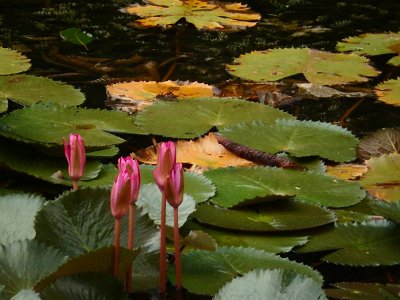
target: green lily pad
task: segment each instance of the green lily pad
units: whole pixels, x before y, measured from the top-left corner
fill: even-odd
[[[189,195],[198,203],[205,202],[210,198],[215,195],[215,188],[211,181],[206,177],[202,175],[195,173],[188,172],[184,172],[184,192]],[[153,173],[154,167],[152,166],[142,164],[140,167],[141,177],[142,184],[154,183]]]
[[[44,290],[40,295],[42,300],[66,299],[105,300],[129,300],[123,290],[123,285],[110,275],[98,273],[83,273],[75,275],[61,278]]]
[[[30,68],[31,64],[30,65],[30,60],[26,57],[18,52],[7,48],[0,47],[0,75],[6,75],[18,73],[26,71]]]
[[[356,157],[356,147],[358,139],[347,130],[341,127],[327,123],[310,121],[288,120],[278,120],[273,124],[260,121],[255,121],[247,123],[241,123],[224,127],[219,133],[227,139],[254,149],[270,153],[276,153],[282,151],[289,153],[292,156],[300,157],[316,155],[327,159],[340,162],[354,160]]]
[[[382,216],[393,221],[397,223],[400,223],[400,201],[390,202],[379,200],[373,199],[369,199],[368,204],[371,208],[376,214],[377,215]]]
[[[148,0],[146,6],[134,5],[127,7],[124,11],[130,14],[135,14],[145,19],[135,20],[135,25],[141,28],[148,28],[158,26],[169,28],[183,18],[189,23],[192,23],[197,29],[218,30],[226,30],[233,31],[250,27],[255,26],[257,21],[261,18],[260,14],[250,11],[247,5],[236,3],[210,2],[206,0],[191,1],[179,0]]]
[[[251,248],[237,247],[219,247],[216,251],[212,252],[204,250],[194,250],[182,255],[182,281],[183,287],[193,294],[214,295],[221,288],[235,277],[244,275],[246,273],[255,269],[277,269],[275,268],[289,269],[311,278],[322,285],[322,277],[310,267],[289,260],[264,251]],[[173,269],[168,274],[172,282],[175,282],[175,273]]]
[[[291,251],[296,246],[305,244],[308,240],[307,236],[299,234],[288,233],[280,234],[272,234],[252,232],[248,232],[233,230],[228,230],[215,227],[209,226],[192,221],[189,221],[183,226],[182,231],[190,229],[190,230],[201,231],[207,234],[214,239],[221,246],[236,246],[249,247],[273,253],[285,253]],[[182,241],[185,243],[186,238]]]
[[[367,299],[370,300],[379,300],[398,299],[398,295],[400,294],[400,285],[396,284],[365,283],[361,282],[344,282],[340,283],[331,284],[337,289],[330,288],[325,290],[326,294],[331,298],[336,299],[359,300]]]
[[[8,100],[0,100],[0,113],[4,112],[8,110]]]
[[[292,75],[303,74],[310,83],[321,85],[331,85],[344,84],[354,82],[363,82],[368,81],[368,77],[376,76],[380,73],[372,67],[368,65],[368,59],[363,57],[352,54],[334,53],[305,48],[286,48],[282,49],[275,49],[264,51],[255,51],[242,55],[234,60],[233,64],[227,66],[227,70],[231,75],[257,82],[274,81],[279,80]]]
[[[265,167],[253,167],[251,168],[225,168],[210,170],[204,173],[205,176],[209,177],[216,187],[217,191],[216,195],[211,200],[214,204],[227,208],[248,202],[261,201],[266,201],[265,197],[292,196],[299,200],[307,203],[335,207],[343,207],[352,205],[361,201],[365,197],[365,192],[358,183],[351,182],[347,182],[321,174],[288,169]],[[263,197],[258,200],[257,197]]]
[[[218,245],[215,239],[207,233],[201,230],[191,230],[187,236],[182,240],[180,242],[185,245],[186,251],[188,246],[195,249],[199,249],[211,251],[215,251],[218,247]],[[194,222],[190,222],[191,224]]]
[[[45,200],[44,198],[37,196],[25,194],[7,194],[9,195],[0,196],[0,244],[4,245],[19,240],[32,239],[35,237],[34,222],[36,214],[41,208]]]
[[[10,300],[41,300],[41,299],[38,293],[31,289],[22,289],[24,290],[20,290],[17,294],[13,296]]]
[[[161,201],[162,195],[156,184],[145,184],[141,186],[138,202],[137,200],[137,206],[141,207],[145,213],[147,213],[152,220],[153,220],[155,224],[160,225],[161,223]],[[183,201],[179,207],[178,212],[178,222],[180,227],[185,223],[187,219],[193,212],[196,208],[196,204],[192,197],[186,194],[183,196]],[[170,227],[174,227],[174,211],[172,206],[167,203],[166,210],[166,225]]]
[[[73,107],[63,107],[47,104],[37,104],[22,109],[16,110],[9,114],[0,118],[0,134],[18,140],[51,144],[62,144],[62,137],[68,137],[70,133],[79,133],[83,138],[87,147],[104,147],[122,143],[125,140],[113,134],[114,133],[144,134],[140,130],[135,127],[131,118],[123,112],[91,109],[85,109]]]
[[[360,222],[368,221],[376,219],[376,215],[377,215],[369,205],[368,196],[360,202],[354,205],[342,208],[336,209],[331,209],[337,217],[337,222],[343,223]]]
[[[154,105],[147,107],[136,116],[135,123],[143,130],[149,133],[178,138],[192,138],[200,136],[206,133],[215,126],[217,128],[241,122],[257,120],[262,120],[266,122],[272,122],[278,119],[293,119],[294,117],[284,112],[265,105],[260,104],[237,99],[211,98],[198,98],[179,101],[158,101]]]
[[[62,82],[54,81],[48,78],[29,75],[9,75],[9,76],[0,76],[0,100],[5,100],[9,99],[27,106],[41,102],[51,102],[61,104],[61,105],[72,106],[78,105],[84,102],[85,96],[77,89]]]
[[[336,221],[335,214],[328,209],[304,203],[293,201],[278,200],[263,205],[256,208],[250,208],[237,210],[221,208],[213,205],[199,205],[193,215],[199,222],[223,228],[247,231],[280,231],[297,230],[311,228],[327,224]]]
[[[111,147],[94,151],[86,152],[86,156],[89,157],[112,157],[118,155],[119,151],[119,148],[115,146],[113,146]]]
[[[320,283],[318,283],[308,277],[290,270],[285,269],[265,270],[260,269],[258,270],[250,271],[241,277],[237,277],[220,289],[218,293],[213,298],[213,300],[245,299],[251,296],[251,299],[285,299],[308,300],[328,300]]]
[[[59,32],[60,36],[66,41],[74,44],[83,46],[86,50],[87,48],[87,44],[88,44],[93,41],[93,36],[89,33],[85,32],[78,28],[70,28]]]
[[[361,179],[360,182],[369,193],[378,198],[389,201],[400,201],[400,154],[396,153],[389,154],[385,154],[378,157],[373,157],[367,161],[368,170]]]
[[[0,282],[5,286],[2,292],[8,298],[18,293],[20,290],[33,288],[36,283],[50,274],[57,270],[59,266],[63,264],[68,259],[60,251],[42,244],[35,240],[25,240],[21,241],[17,241],[0,247],[0,269],[2,270],[0,273]]]
[[[379,156],[383,154],[396,153],[400,153],[400,131],[396,129],[392,128],[384,128],[371,133],[373,134],[368,135],[361,139],[357,147],[357,156],[362,159],[366,160],[370,158]]]
[[[313,235],[308,243],[297,250],[300,253],[305,253],[332,250],[337,250],[321,258],[324,261],[341,265],[364,266],[392,265],[400,263],[400,254],[398,250],[398,246],[400,242],[400,227],[394,223],[386,220],[376,220],[360,223],[342,223]]]
[[[375,87],[375,92],[379,100],[387,104],[398,106],[400,106],[400,79],[398,78],[396,79],[391,79],[384,82],[380,84]]]

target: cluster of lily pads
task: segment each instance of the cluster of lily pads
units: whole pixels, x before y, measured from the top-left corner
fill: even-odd
[[[185,196],[179,211],[179,223],[182,235],[182,286],[191,293],[212,296],[216,299],[231,299],[233,295],[266,295],[272,299],[326,299],[326,295],[342,298],[356,290],[362,294],[366,289],[378,296],[399,292],[398,285],[347,283],[336,284],[337,289],[323,289],[323,277],[310,266],[278,256],[287,253],[323,253],[322,262],[347,266],[392,266],[400,263],[399,190],[399,166],[400,134],[397,130],[379,132],[361,141],[345,128],[324,122],[302,121],[279,109],[237,98],[217,98],[209,89],[195,96],[176,93],[176,86],[185,87],[182,83],[171,84],[163,90],[160,83],[154,83],[157,92],[141,91],[151,103],[133,114],[113,110],[78,108],[85,98],[80,91],[68,85],[48,79],[19,73],[27,71],[30,66],[28,59],[13,50],[0,48],[0,76],[1,108],[4,113],[0,118],[0,167],[39,182],[34,193],[24,186],[14,191],[12,181],[0,187],[0,293],[5,299],[128,299],[121,284],[133,260],[132,286],[135,291],[152,292],[158,285],[159,231],[161,194],[152,179],[154,148],[142,149],[131,155],[141,161],[142,184],[135,214],[135,252],[121,248],[119,274],[116,279],[112,276],[113,262],[113,218],[109,210],[110,188],[118,171],[114,163],[120,146],[150,135],[177,139],[177,161],[185,163]],[[244,54],[227,67],[231,75],[257,82],[276,81],[288,76],[303,74],[307,81],[319,86],[361,82],[379,74],[364,56],[303,49],[274,49]],[[88,155],[85,174],[77,191],[72,191],[61,143],[70,133],[78,133],[84,138]],[[284,157],[300,167],[294,169],[258,165],[228,151],[217,142],[214,134],[251,149]],[[338,44],[338,50],[371,55],[397,52],[400,35],[386,34],[394,43],[385,43],[378,53],[360,49],[364,44],[375,50],[378,36],[368,35],[346,40]],[[242,5],[232,4],[224,9],[236,11],[234,16],[218,11],[224,21],[240,16],[243,22],[219,26],[248,26],[249,18],[254,22],[258,19]],[[399,97],[386,95],[398,88],[398,80],[391,80],[375,88],[386,103],[397,105]],[[182,6],[188,2],[171,1],[168,13],[188,13]],[[145,27],[151,22],[166,20],[149,14],[139,25]],[[167,275],[171,284],[175,285],[175,273],[171,262]],[[23,108],[8,110],[8,100],[18,102]],[[167,225],[173,228],[173,210],[167,210]],[[121,231],[121,244],[126,244],[127,232]],[[58,197],[46,197],[53,191],[63,191]],[[150,6],[143,10],[152,13],[161,11]],[[172,101],[162,100],[169,92],[174,95]],[[109,86],[108,91],[115,94],[115,86]],[[205,1],[193,1],[194,8]],[[181,19],[169,18],[171,25]],[[126,91],[118,96],[126,101]],[[199,16],[194,14],[193,19],[199,21]],[[212,24],[218,23],[213,15]],[[366,162],[355,164],[356,159]],[[200,173],[189,170],[201,169]]]

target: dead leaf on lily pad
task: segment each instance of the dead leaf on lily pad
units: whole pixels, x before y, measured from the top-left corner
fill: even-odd
[[[392,202],[395,201],[400,201],[400,154],[396,153],[389,154],[384,154],[378,157],[373,157],[366,161],[368,168],[368,170],[361,179],[360,182],[369,193],[380,199]]]
[[[112,84],[106,87],[108,95],[110,99],[110,105],[121,110],[133,113],[139,111],[148,106],[153,104],[155,100],[167,100],[185,99],[199,97],[213,97],[216,91],[214,87],[203,83],[184,81],[166,81],[162,82],[150,81],[134,81],[130,82],[124,82]]]
[[[143,18],[134,22],[135,25],[140,28],[148,28],[158,26],[169,28],[183,18],[189,23],[193,24],[197,29],[235,31],[249,27],[255,26],[257,22],[261,18],[260,14],[253,12],[245,5],[238,3],[221,3],[216,1],[198,0],[147,0],[148,5],[143,6],[139,5],[133,5],[124,9],[125,12],[137,15]]]
[[[356,164],[338,164],[340,165],[332,166],[327,166],[326,171],[327,175],[335,177],[344,180],[354,180],[360,177],[366,172],[367,172],[367,167],[366,165]]]
[[[397,106],[400,106],[400,78],[396,78],[398,79],[394,79],[388,80],[376,86],[375,91],[376,95],[378,96],[378,100],[379,100],[385,103]]]
[[[232,166],[247,166],[252,165],[252,162],[241,158],[229,151],[219,144],[214,134],[211,133],[206,136],[195,140],[187,141],[178,141],[176,144],[177,162],[188,163],[204,167],[213,168],[218,168]],[[152,146],[145,149],[140,150],[132,155],[141,162],[151,164],[157,164],[157,155],[155,146]]]
[[[387,129],[381,129],[371,134],[366,136],[360,140],[360,142],[357,147],[357,156],[362,159],[366,160],[370,158],[379,156],[383,154],[396,153],[400,153],[400,131],[393,128],[389,128]]]

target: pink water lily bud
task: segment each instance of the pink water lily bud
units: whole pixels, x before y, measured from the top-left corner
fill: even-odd
[[[83,176],[86,162],[86,158],[84,142],[82,138],[79,134],[70,134],[69,141],[68,145],[64,137],[64,152],[69,165],[68,169],[69,175],[72,180],[78,180]]]
[[[183,200],[184,188],[184,181],[183,168],[181,163],[177,163],[174,167],[170,174],[167,178],[165,189],[166,198],[168,202],[172,207],[176,208],[181,204]]]
[[[138,198],[141,181],[141,178],[139,166],[137,160],[132,159],[131,155],[124,158],[123,157],[119,158],[118,163],[118,168],[119,172],[123,172],[126,171],[129,173],[130,177],[131,188],[130,195],[131,195],[130,200],[130,204],[132,204],[136,202]]]
[[[174,143],[170,141],[157,145],[157,165],[153,172],[153,176],[160,190],[163,191],[166,183],[167,177],[171,172],[173,168],[176,163],[176,148]]]
[[[111,212],[114,217],[119,220],[128,212],[131,195],[131,184],[130,179],[131,177],[128,171],[122,171],[124,172],[119,172],[114,182],[112,189],[110,198],[110,202]]]

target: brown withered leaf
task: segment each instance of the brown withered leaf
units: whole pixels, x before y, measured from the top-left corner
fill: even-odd
[[[330,176],[331,176],[344,180],[355,180],[362,176],[363,174],[367,172],[368,169],[366,165],[360,164],[338,164],[340,165],[332,166],[327,166],[326,169],[326,173]]]
[[[184,81],[166,81],[162,82],[150,81],[133,81],[131,82],[123,82],[107,85],[106,88],[109,99],[110,106],[125,111],[133,113],[141,110],[145,107],[153,104],[155,100],[161,100],[172,101],[178,99],[186,99],[198,97],[210,97],[214,96],[214,87],[203,83]]]
[[[229,151],[219,144],[214,134],[211,133],[206,136],[195,140],[185,141],[178,141],[176,144],[177,162],[188,163],[209,168],[219,168],[231,166],[245,166],[252,165],[252,162],[241,158]],[[132,155],[141,162],[149,164],[157,164],[157,155],[155,146],[152,146],[147,148],[140,150]]]
[[[394,153],[400,153],[400,131],[396,129],[390,128],[385,129],[381,129],[371,134],[366,136],[362,139],[357,147],[357,156],[362,159],[366,160],[370,158],[379,156],[383,154]]]

